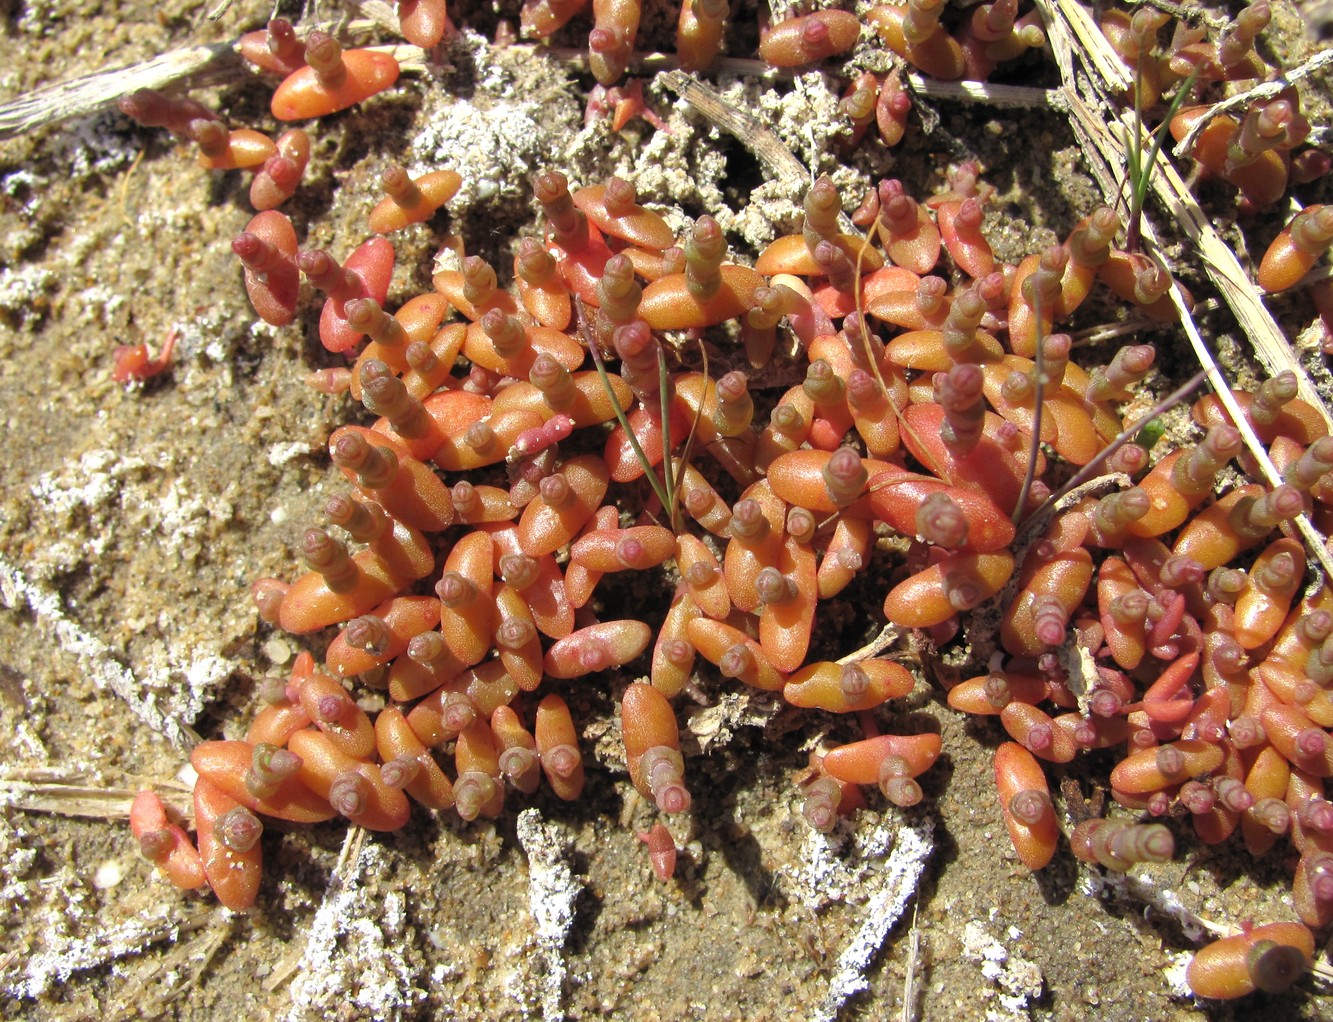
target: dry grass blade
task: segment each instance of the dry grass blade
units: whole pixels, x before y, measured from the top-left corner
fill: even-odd
[[[867,859],[883,863],[874,875],[855,878],[856,882],[868,892],[861,924],[839,954],[822,1005],[808,1017],[823,1022],[832,1022],[842,1016],[848,999],[868,988],[867,972],[878,956],[890,931],[904,915],[909,902],[916,896],[922,876],[936,849],[933,820],[927,816],[894,823],[891,817],[885,820],[861,847]],[[827,865],[819,863],[821,880],[811,879],[812,884],[826,883],[839,874]],[[848,869],[855,869],[861,854],[849,856]],[[887,839],[893,841],[890,855],[882,843]],[[842,874],[840,881],[845,884],[852,878]],[[826,851],[819,856],[834,857]],[[878,842],[882,846],[871,851]]]
[[[1190,397],[1203,382],[1206,376],[1205,371],[1201,370],[1135,421],[1129,424],[1092,459],[1080,468],[1059,490],[1055,491],[1031,517],[1035,519],[1058,504],[1089,481],[1097,477],[1103,467],[1117,451],[1136,436],[1148,422],[1159,417]],[[1025,523],[1025,533],[1029,526]]]
[[[146,62],[105,70],[35,90],[0,106],[0,142],[17,137],[30,131],[76,117],[94,113],[124,96],[143,88],[162,89],[177,85],[201,85],[240,80],[246,75],[239,56],[230,44],[205,44],[172,50]]]
[[[1149,906],[1180,924],[1186,932],[1196,931],[1213,939],[1225,938],[1244,931],[1240,927],[1227,923],[1219,923],[1190,909],[1180,891],[1158,885],[1149,873],[1118,873],[1107,871],[1100,879],[1099,884],[1137,903]],[[1317,982],[1326,987],[1333,983],[1333,966],[1324,960],[1317,960],[1310,971]]]
[[[148,61],[104,70],[41,88],[0,105],[0,141],[6,141],[37,129],[98,112],[124,96],[141,89],[169,90],[202,87],[243,81],[252,74],[232,43],[198,45],[171,50]],[[425,54],[421,48],[405,44],[370,47],[395,56],[403,71],[419,71],[425,68]],[[364,31],[380,20],[350,22],[348,32]]]
[[[839,658],[836,662],[843,665],[858,662],[869,658],[876,657],[897,643],[903,636],[904,630],[898,626],[888,622],[875,638],[865,645]]]
[[[356,0],[347,6],[363,17],[397,36],[401,36],[402,32],[400,23],[395,5],[378,0]]]
[[[1252,343],[1256,355],[1271,377],[1288,370],[1296,373],[1299,385],[1299,396],[1318,409],[1333,433],[1333,416],[1292,351],[1291,346],[1263,303],[1255,286],[1244,271],[1231,248],[1222,240],[1193,199],[1187,187],[1173,167],[1165,164],[1154,177],[1154,190],[1175,222],[1181,224],[1198,249],[1199,255],[1209,276],[1220,291]]]
[[[1215,104],[1195,122],[1183,139],[1174,147],[1173,154],[1178,158],[1185,158],[1192,150],[1195,143],[1209,122],[1218,115],[1247,106],[1259,100],[1275,98],[1286,89],[1303,79],[1333,67],[1333,49],[1320,52],[1303,64],[1288,71],[1274,80],[1261,83],[1253,88],[1237,94]]]
[[[1102,83],[1103,95],[1129,95],[1134,85],[1133,76],[1106,42],[1104,36],[1087,9],[1072,0],[1038,0],[1037,6],[1042,10],[1043,16],[1065,87],[1069,88],[1073,82],[1071,54],[1076,50]]]
[[[132,972],[128,984],[120,993],[110,1011],[110,1018],[129,1020],[160,1017],[167,1013],[171,1004],[176,1003],[199,986],[212,960],[232,936],[235,916],[215,912],[211,914],[211,923],[204,932],[188,940],[177,939],[167,954]],[[191,932],[182,925],[181,936]]]
[[[1103,36],[1094,28],[1088,35],[1074,30],[1089,21],[1087,12],[1073,0],[1039,0],[1049,26],[1050,36],[1061,72],[1073,128],[1109,203],[1118,193],[1132,113],[1119,113],[1109,98],[1130,80]],[[1162,159],[1151,169],[1153,192],[1193,244],[1207,274],[1220,292],[1252,343],[1257,356],[1271,376],[1290,370],[1297,375],[1300,397],[1318,408],[1333,433],[1333,416],[1293,354],[1285,336],[1264,305],[1257,289],[1229,246],[1220,237],[1174,167]],[[1117,74],[1109,78],[1100,72],[1109,60],[1120,68]],[[1092,76],[1077,73],[1074,60],[1098,73]],[[1076,88],[1079,84],[1087,88],[1087,98]]]
[[[325,890],[325,894],[321,907],[333,904],[343,886],[341,879],[355,871],[368,832],[364,828],[354,825],[349,828],[342,844],[337,862]],[[308,941],[304,941],[277,965],[263,983],[264,990],[273,992],[285,984],[298,972],[306,956]]]
[[[792,187],[805,187],[811,178],[809,172],[776,135],[756,118],[726,102],[722,97],[690,75],[681,71],[667,71],[658,75],[655,80],[677,94],[707,119],[745,144],[776,177]]]
[[[1119,169],[1126,165],[1126,143],[1133,128],[1133,114],[1121,111],[1108,97],[1125,78],[1123,66],[1115,76],[1102,73],[1109,61],[1120,63],[1099,31],[1085,29],[1091,23],[1086,11],[1073,0],[1039,0],[1064,82],[1071,124],[1108,202],[1113,203],[1120,190]],[[1298,395],[1318,410],[1333,433],[1333,416],[1291,349],[1289,342],[1261,300],[1259,293],[1231,249],[1214,229],[1176,169],[1166,160],[1159,160],[1149,169],[1153,193],[1189,239],[1211,281],[1217,287],[1250,341],[1256,355],[1271,377],[1288,370],[1298,378]],[[1274,487],[1281,482],[1280,474],[1232,397],[1229,382],[1222,375],[1184,305],[1178,287],[1171,290],[1185,329],[1214,390],[1241,432],[1248,450],[1260,465],[1267,483]],[[1333,578],[1333,560],[1325,540],[1303,514],[1295,525],[1328,577]],[[1144,220],[1144,239],[1154,241],[1151,225]]]
[[[1226,380],[1209,351],[1184,301],[1178,282],[1170,292],[1196,356],[1207,372],[1210,383],[1239,429],[1247,447],[1255,457],[1268,484],[1274,488],[1283,482],[1281,474],[1272,462],[1244,412],[1237,403]],[[1308,549],[1318,559],[1327,579],[1333,579],[1333,557],[1330,553],[1327,542],[1314,526],[1306,514],[1300,514],[1294,523]]]
[[[926,77],[913,71],[905,77],[914,92],[931,99],[979,103],[1003,109],[1061,109],[1062,97],[1059,91],[1033,87],[964,80],[946,81]]]
[[[900,1022],[915,1022],[919,1017],[920,1002],[922,989],[920,972],[922,953],[922,937],[918,919],[920,902],[914,905],[913,919],[909,933],[908,952],[902,997],[902,1006]]]
[[[0,777],[0,805],[24,811],[115,821],[127,819],[133,799],[142,787],[148,786],[157,791],[167,805],[184,818],[192,814],[190,788],[173,782],[129,787],[109,787],[92,783],[81,775],[48,770],[19,771]]]

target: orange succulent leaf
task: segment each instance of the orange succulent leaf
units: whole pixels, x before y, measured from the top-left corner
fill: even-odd
[[[390,87],[397,81],[400,71],[397,60],[390,54],[364,49],[350,49],[341,53],[347,76],[340,86],[330,88],[322,83],[314,69],[308,66],[300,68],[285,79],[275,92],[271,102],[271,112],[276,119],[283,121],[316,118],[348,108]]]

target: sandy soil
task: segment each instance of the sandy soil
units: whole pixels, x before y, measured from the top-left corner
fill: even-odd
[[[1198,936],[1147,903],[1149,895],[1108,888],[1066,854],[1036,877],[1014,859],[990,784],[990,757],[1002,730],[952,713],[924,671],[915,695],[882,716],[887,729],[939,729],[946,748],[916,811],[866,811],[829,842],[808,832],[791,779],[818,737],[851,738],[856,725],[738,695],[717,676],[701,681],[713,706],[690,711],[699,735],[688,762],[695,809],[674,831],[685,849],[676,882],[656,882],[634,833],[653,817],[632,793],[614,748],[612,694],[634,675],[563,685],[595,757],[584,799],[568,806],[545,794],[493,823],[466,825],[418,811],[403,833],[371,837],[339,867],[346,828],[337,824],[265,836],[265,883],[254,912],[239,917],[155,881],[118,816],[141,783],[172,784],[192,735],[237,735],[257,707],[255,681],[307,645],[258,624],[246,591],[256,576],[293,574],[295,543],[338,484],[323,448],[330,429],[363,413],[301,385],[309,370],[335,364],[309,331],[318,309],[308,302],[298,330],[255,324],[228,243],[249,216],[241,174],[209,174],[164,133],[136,128],[113,109],[0,144],[0,409],[7,438],[0,481],[0,793],[0,1013],[12,1018],[463,1018],[775,1019],[832,1017],[843,985],[865,980],[840,1017],[898,1018],[909,971],[919,984],[909,1011],[922,1019],[1315,1019],[1333,1017],[1333,1001],[1309,979],[1287,994],[1219,1008],[1181,994],[1179,968]],[[448,65],[316,127],[313,166],[292,213],[313,244],[349,251],[387,160],[457,166],[466,182],[448,215],[404,235],[390,305],[428,286],[430,257],[446,231],[503,266],[516,233],[536,224],[527,181],[533,169],[555,164],[579,182],[634,172],[642,196],[691,216],[712,211],[742,254],[795,227],[800,191],[768,180],[750,151],[659,90],[648,93],[673,130],[583,128],[582,96],[589,83],[558,58],[524,48],[493,49],[491,4],[459,4],[459,20],[479,27],[443,53]],[[1014,259],[1062,236],[1097,200],[1072,137],[1058,115],[938,104],[939,129],[890,153],[873,141],[849,153],[837,142],[837,79],[813,74],[721,79],[728,97],[764,119],[803,163],[852,194],[873,176],[900,175],[921,196],[938,186],[945,162],[975,155],[1000,191],[986,228],[1003,258]],[[220,41],[263,22],[268,8],[244,1],[215,24],[181,0],[103,6],[17,0],[0,6],[0,101],[47,83],[200,41]],[[1191,911],[1224,923],[1291,917],[1283,862],[1253,863],[1234,843],[1209,850],[1179,827],[1177,860],[1144,876]],[[839,656],[873,636],[892,559],[886,554],[821,620],[822,653]],[[109,379],[116,345],[160,342],[172,328],[181,336],[172,368],[140,388]],[[268,128],[265,84],[256,80],[199,94],[238,122]],[[670,586],[652,574],[605,589],[601,600],[659,618]],[[1175,336],[1161,333],[1162,391],[1191,370]],[[1069,775],[1090,792],[1111,761],[1087,757]],[[1016,74],[1024,84],[1055,84],[1051,67],[1034,60]],[[1294,299],[1276,310],[1295,331],[1310,312]],[[1282,5],[1278,19],[1299,58],[1299,21]],[[779,365],[755,387],[771,394],[794,378]],[[751,53],[757,32],[738,29],[731,52]],[[663,15],[644,24],[648,42],[663,39]],[[1250,226],[1251,237],[1272,236],[1275,221]]]

